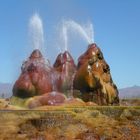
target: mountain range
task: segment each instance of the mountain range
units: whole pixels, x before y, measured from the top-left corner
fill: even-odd
[[[140,86],[135,86],[137,85],[134,86],[125,88],[119,89],[119,97],[122,98],[140,98]]]
[[[120,89],[119,90],[119,97],[123,99],[124,98],[140,98],[140,86],[131,86],[133,87],[128,87]],[[0,83],[0,99],[2,97],[6,98],[11,96],[12,94],[12,90],[13,84],[7,83]]]
[[[2,97],[6,98],[11,96],[12,94],[12,92],[13,84],[9,83],[0,83],[0,99]]]

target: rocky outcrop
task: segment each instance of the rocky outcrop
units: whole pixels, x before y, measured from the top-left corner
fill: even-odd
[[[78,90],[82,93],[81,98],[85,101],[93,101],[100,105],[118,104],[119,103],[118,92],[116,85],[114,84],[112,79],[111,77],[110,70],[109,66],[104,59],[102,52],[96,44],[91,44],[85,53],[79,57],[78,62],[77,71],[74,80],[74,88]]]
[[[54,77],[58,77],[58,80],[56,82],[56,86],[58,91],[65,92],[68,90],[70,90],[72,85],[73,77],[76,70],[76,66],[72,57],[68,51],[63,52],[65,53],[60,53],[57,57],[55,62],[53,66],[55,71],[56,71],[54,75]],[[59,76],[59,77],[57,76],[58,74]]]
[[[64,105],[71,104],[86,105],[83,101],[87,102],[87,105],[111,105],[119,104],[118,91],[116,86],[113,82],[111,77],[109,65],[107,64],[99,47],[95,44],[90,44],[87,50],[84,54],[79,57],[77,68],[72,57],[68,51],[63,52],[65,53],[60,53],[57,57],[53,67],[50,66],[49,62],[45,60],[39,50],[34,50],[28,60],[24,62],[21,68],[21,74],[20,76],[14,85],[13,90],[13,95],[22,98],[31,97],[35,96],[35,100],[31,103],[31,108],[35,106],[35,107],[49,105],[49,101],[50,99],[53,105],[66,104]],[[67,95],[68,99],[65,98],[63,94]],[[76,98],[80,98],[83,100],[77,100]],[[59,104],[59,99],[62,101]],[[73,98],[73,94],[74,96],[75,98]]]
[[[52,92],[51,92],[44,94],[41,96],[36,96],[32,98],[28,99],[30,100],[26,102],[28,103],[26,103],[27,105],[30,109],[42,106],[47,106],[45,105],[53,106],[62,105],[66,99],[65,95],[64,95],[61,93],[54,91]]]
[[[31,109],[37,109],[39,107],[44,107],[44,108],[46,107],[47,109],[47,106],[58,106],[69,107],[84,106],[89,105],[87,104],[82,100],[78,98],[67,98],[64,94],[59,92],[54,91],[52,92],[51,92],[44,94],[40,96],[35,96],[31,98],[30,98],[26,101],[25,106],[26,106]],[[93,107],[93,103],[95,105],[93,102],[89,103],[92,104]]]
[[[28,60],[24,62],[21,68],[21,74],[18,79],[14,85],[13,90],[13,95],[16,96],[23,98],[27,97],[31,97],[37,95],[41,95],[48,92],[52,91],[52,80],[51,82],[52,68],[50,66],[49,62],[46,61],[43,57],[40,51],[38,50],[34,50]]]

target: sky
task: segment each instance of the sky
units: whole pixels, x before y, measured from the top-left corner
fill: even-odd
[[[93,24],[94,28],[94,36],[95,42],[101,49],[104,55],[105,59],[110,66],[112,77],[118,88],[122,88],[135,85],[140,85],[140,18],[140,0],[19,0],[1,0],[0,7],[0,82],[5,83],[14,83],[20,74],[20,69],[22,62],[28,58],[32,50],[29,41],[29,20],[33,14],[38,13],[42,19],[43,23],[45,38],[45,49],[44,53],[45,57],[50,60],[51,64],[53,64],[58,53],[59,39],[57,31],[58,27],[62,20],[66,20],[71,19],[79,23],[84,25],[89,21]],[[87,48],[88,44],[77,34],[73,32],[69,35],[68,48],[77,63],[77,59]]]

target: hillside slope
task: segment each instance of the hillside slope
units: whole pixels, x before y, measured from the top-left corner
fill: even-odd
[[[130,87],[124,88],[119,90],[119,97],[122,98],[140,98],[140,86],[132,86],[134,87]]]

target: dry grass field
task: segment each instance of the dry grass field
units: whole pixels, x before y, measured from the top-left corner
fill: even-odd
[[[11,105],[8,104],[8,101],[4,101],[1,98],[0,103],[1,110],[0,111],[0,140],[140,140],[140,106],[82,106],[77,107],[71,106],[67,107],[63,106],[45,106],[31,110]]]

